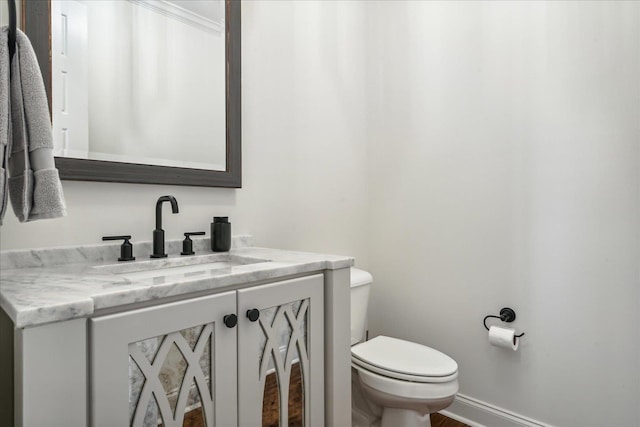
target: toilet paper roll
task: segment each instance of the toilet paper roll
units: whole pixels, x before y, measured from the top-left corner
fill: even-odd
[[[515,329],[508,328],[504,328],[495,326],[491,326],[488,335],[490,344],[498,347],[507,348],[516,351],[519,345],[519,340],[515,337],[516,333]]]

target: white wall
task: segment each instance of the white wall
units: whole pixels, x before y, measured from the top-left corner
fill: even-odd
[[[371,42],[379,48],[368,64],[373,77],[368,90],[378,98],[369,108],[371,215],[370,254],[374,280],[370,323],[373,333],[403,337],[434,346],[459,361],[461,393],[536,420],[559,426],[640,426],[639,272],[640,194],[640,2],[375,2],[377,38]],[[489,346],[482,323],[484,314],[495,314],[505,305],[517,310],[516,328],[527,333],[517,354]]]
[[[359,266],[370,269],[376,281],[371,300],[371,331],[412,339],[439,348],[459,361],[461,393],[555,426],[631,426],[640,424],[639,272],[640,200],[640,11],[638,3],[543,2],[243,2],[243,143],[244,186],[239,190],[64,182],[70,217],[19,225],[9,211],[0,232],[2,250],[96,242],[105,234],[132,233],[136,240],[150,240],[157,196],[175,194],[182,212],[172,216],[165,207],[164,225],[169,238],[179,238],[183,231],[206,230],[213,215],[230,215],[235,233],[253,233],[259,245],[356,255]],[[481,318],[508,305],[518,312],[517,327],[527,333],[517,354],[488,346]]]
[[[55,246],[99,242],[102,235],[131,233],[136,241],[151,240],[154,223],[156,198],[167,193],[177,197],[181,213],[173,216],[167,206],[164,211],[163,224],[168,238],[181,238],[184,231],[208,231],[213,215],[229,215],[234,234],[253,233],[257,245],[352,255],[365,263],[368,253],[366,245],[365,205],[366,189],[363,90],[363,3],[288,2],[245,2],[242,9],[243,87],[243,188],[239,190],[169,186],[100,183],[63,181],[69,215],[62,219],[19,224],[10,208],[0,229],[0,249]]]

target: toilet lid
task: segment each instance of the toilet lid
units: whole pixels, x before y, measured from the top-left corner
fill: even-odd
[[[379,336],[368,341],[352,347],[352,360],[361,365],[375,367],[379,370],[406,375],[412,377],[447,377],[457,374],[458,365],[453,359],[441,352],[423,345],[395,338]]]

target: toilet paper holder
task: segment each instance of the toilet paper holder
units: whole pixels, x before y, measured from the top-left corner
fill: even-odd
[[[514,310],[508,307],[505,307],[500,310],[500,316],[493,315],[489,315],[485,316],[483,321],[485,329],[490,330],[486,323],[487,319],[492,318],[497,318],[504,322],[508,323],[513,322],[516,318],[516,314]],[[518,335],[515,335],[515,338],[520,338],[526,334],[524,332]]]

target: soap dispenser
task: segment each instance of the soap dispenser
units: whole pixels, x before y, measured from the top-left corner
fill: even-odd
[[[228,220],[228,217],[214,217],[211,226],[211,249],[215,252],[220,252],[229,251],[231,246],[231,225]]]

